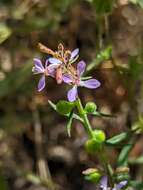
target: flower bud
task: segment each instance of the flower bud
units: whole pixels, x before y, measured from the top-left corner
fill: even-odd
[[[91,181],[95,183],[98,183],[101,177],[101,174],[99,170],[95,168],[90,168],[82,172],[85,176],[85,179]]]
[[[95,129],[92,134],[94,139],[98,142],[101,143],[103,143],[104,142],[106,138],[105,134],[103,130]]]
[[[85,107],[85,111],[88,113],[92,113],[96,111],[97,107],[95,103],[93,102],[88,102]]]
[[[87,152],[92,154],[101,149],[102,146],[103,145],[94,139],[90,139],[88,140],[87,140],[85,144],[85,148]]]
[[[129,172],[129,168],[127,167],[118,167],[115,172],[115,179],[118,183],[119,182],[126,180],[129,180],[130,179]]]

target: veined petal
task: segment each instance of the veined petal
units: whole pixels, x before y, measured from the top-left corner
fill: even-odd
[[[107,176],[103,176],[100,181],[100,188],[102,188],[104,190],[105,189],[106,190],[107,186],[108,180]]]
[[[51,64],[47,67],[49,75],[53,77],[55,77],[56,71],[56,69],[61,65],[59,64]]]
[[[71,83],[72,81],[72,80],[71,76],[65,74],[64,76],[63,74],[63,81],[66,83]]]
[[[45,62],[45,70],[47,68],[49,64],[50,64],[48,58]]]
[[[44,68],[40,59],[36,58],[32,59],[34,60],[34,64],[36,68],[37,67],[41,69],[42,70],[44,70]]]
[[[74,59],[78,54],[79,53],[79,49],[78,48],[74,49],[71,53],[71,55],[70,60]]]
[[[56,69],[61,65],[59,64],[51,64],[47,67],[50,72],[51,72]]]
[[[77,70],[79,75],[81,76],[84,72],[86,67],[86,63],[84,61],[80,61],[77,65]]]
[[[122,181],[116,185],[116,190],[119,190],[123,188],[127,183],[126,179],[125,181]]]
[[[80,82],[80,86],[83,86],[87,88],[94,89],[98,88],[101,84],[98,80],[94,79],[88,79],[90,80],[82,81]]]
[[[35,66],[32,68],[32,72],[35,74],[37,74],[44,73],[44,69],[43,71],[40,67]]]
[[[50,58],[48,59],[51,64],[62,64],[62,63],[59,59],[55,58]]]
[[[39,92],[43,90],[45,86],[45,75],[43,75],[40,79],[38,85],[38,90]]]
[[[73,88],[69,90],[67,96],[69,101],[72,102],[76,100],[77,96],[77,86],[74,86]]]

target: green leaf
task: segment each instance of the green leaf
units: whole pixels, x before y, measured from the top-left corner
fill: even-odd
[[[56,106],[57,112],[62,115],[69,114],[71,112],[75,105],[74,103],[62,100],[58,102]]]
[[[57,111],[56,105],[52,102],[53,101],[48,100],[49,105],[56,111]]]
[[[69,116],[69,120],[68,121],[66,129],[67,127],[67,130],[68,136],[71,137],[71,130],[73,117],[73,110],[72,110]]]
[[[123,141],[123,140],[128,139],[126,138],[130,135],[128,134],[130,133],[125,132],[121,133],[107,140],[106,139],[106,144],[109,145],[116,145]]]
[[[48,100],[49,105],[56,111],[58,112],[57,110],[56,103],[55,105],[52,101]],[[81,122],[83,122],[83,119],[78,115],[74,113],[73,116],[73,118],[80,121]],[[65,114],[62,116],[69,117],[70,113],[66,114]]]
[[[95,116],[102,117],[117,117],[115,115],[107,114],[100,112],[97,111],[90,113]]]
[[[119,168],[121,166],[126,166],[128,163],[128,157],[129,153],[131,150],[134,144],[132,139],[129,143],[130,144],[126,144],[121,151],[120,155],[119,155],[117,163]]]

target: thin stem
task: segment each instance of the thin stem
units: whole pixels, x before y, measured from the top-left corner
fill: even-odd
[[[77,108],[79,112],[81,118],[83,119],[84,123],[84,127],[88,134],[91,139],[93,136],[93,131],[87,116],[87,113],[85,112],[80,99],[78,98],[76,102]],[[103,147],[101,151],[100,149],[100,157],[99,159],[102,163],[105,170],[108,175],[109,173],[110,179],[111,177],[110,183],[112,183],[112,175],[110,169],[109,171],[109,166],[111,169],[111,167],[108,161],[104,148]]]
[[[93,133],[93,131],[87,116],[86,112],[85,112],[80,99],[78,98],[76,103],[77,107],[78,110],[80,115],[84,122],[84,127],[87,132],[89,136],[90,137],[94,136],[92,135]]]

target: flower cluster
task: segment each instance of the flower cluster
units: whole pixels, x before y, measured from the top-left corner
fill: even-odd
[[[100,188],[103,190],[120,190],[126,186],[127,185],[127,181],[122,181],[114,186],[113,188],[109,187],[108,186],[108,180],[107,176],[103,176],[100,182]]]
[[[61,84],[63,82],[71,86],[71,89],[68,91],[67,96],[68,100],[71,102],[75,101],[78,96],[78,93],[77,88],[80,87],[85,87],[91,89],[95,89],[99,87],[101,83],[97,80],[92,78],[85,80],[82,76],[84,72],[86,67],[86,63],[83,61],[79,61],[76,65],[76,62],[79,56],[79,49],[76,49],[71,52],[72,51],[66,50],[65,50],[62,44],[58,44],[58,50],[54,51],[50,49],[43,45],[44,44],[39,43],[39,49],[43,52],[49,54],[50,57],[47,59],[44,66],[43,65],[41,60],[37,58],[34,59],[34,66],[32,70],[34,74],[41,74],[41,77],[38,84],[38,91],[42,91],[45,87],[46,86],[46,82],[45,81],[47,76],[49,76],[55,78],[58,84]]]

